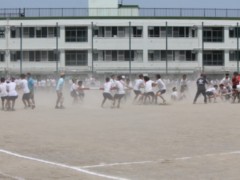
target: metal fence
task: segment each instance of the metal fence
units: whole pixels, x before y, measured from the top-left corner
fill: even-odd
[[[240,9],[204,9],[198,8],[200,9],[194,8],[195,9],[189,8],[134,8],[130,8],[124,9],[124,14],[122,8],[117,9],[101,8],[96,9],[80,8],[29,8],[9,9],[5,8],[0,10],[0,17],[10,17],[8,18],[15,17],[80,17],[103,16],[122,16],[133,17],[137,16],[142,17],[207,17],[230,18],[240,18]],[[137,15],[135,14],[137,10]]]

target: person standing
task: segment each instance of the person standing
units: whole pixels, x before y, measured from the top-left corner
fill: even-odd
[[[186,99],[186,94],[185,94],[188,89],[187,77],[185,73],[182,77],[181,81],[180,82],[180,100],[184,99],[185,97]]]
[[[141,74],[137,77],[139,78],[135,80],[135,84],[133,88],[134,94],[135,92],[135,96],[133,102],[134,104],[135,102],[135,101],[139,98],[137,97],[142,96],[141,88],[145,87],[144,86],[144,82],[143,78],[144,78],[143,74]]]
[[[158,87],[158,91],[157,91],[155,99],[157,105],[157,97],[159,97],[163,100],[163,104],[166,104],[166,100],[164,99],[163,94],[167,93],[166,92],[166,86],[164,82],[162,81],[161,76],[160,74],[156,74],[156,81],[155,83]]]
[[[29,98],[32,104],[32,109],[36,108],[35,107],[34,91],[34,81],[31,75],[31,73],[27,73],[28,89],[29,87],[30,93],[30,98]]]
[[[28,82],[26,78],[26,75],[25,74],[21,74],[20,76],[21,80],[20,85],[23,90],[23,94],[22,99],[24,106],[25,110],[26,109],[32,105],[30,101],[30,91],[28,86]]]
[[[205,85],[209,83],[208,82],[206,78],[206,75],[205,74],[201,74],[199,78],[198,78],[196,82],[197,86],[197,92],[194,99],[193,104],[195,104],[199,95],[202,94],[204,97],[204,103],[206,104],[207,102],[206,89]]]
[[[117,77],[117,82],[116,80],[115,85],[114,89],[115,87],[117,91],[115,95],[114,96],[112,108],[113,107],[114,109],[116,101],[117,101],[117,108],[120,108],[121,99],[125,96],[125,92],[123,83],[121,82],[122,78],[122,76],[120,75],[118,76]]]
[[[0,90],[0,94],[2,105],[2,110],[5,110],[5,103],[7,100],[8,93],[7,92],[7,85],[5,81],[5,78],[2,77],[1,79]]]
[[[16,90],[16,85],[17,87],[15,80],[16,79],[12,77],[11,80],[7,81],[7,90],[8,94],[6,106],[6,110],[11,111],[15,111],[15,102],[18,97],[18,94]]]
[[[63,73],[61,73],[60,78],[58,80],[56,87],[57,99],[55,107],[57,109],[64,109],[63,103],[64,101],[63,92],[64,82],[65,74]]]
[[[101,104],[101,107],[103,107],[105,102],[106,102],[107,98],[108,99],[112,101],[113,101],[113,96],[111,95],[112,83],[111,84],[110,79],[108,76],[105,80],[103,91],[103,100]]]

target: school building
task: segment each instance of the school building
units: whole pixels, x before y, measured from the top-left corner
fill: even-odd
[[[71,74],[100,74],[112,73],[117,74],[121,73],[126,74],[150,73],[173,74],[193,73],[203,71],[209,74],[218,74],[226,72],[239,71],[239,44],[240,28],[238,27],[240,22],[240,10],[236,9],[181,9],[153,8],[141,8],[137,5],[129,5],[119,4],[118,0],[89,0],[89,8],[79,8],[33,9],[29,8],[21,9],[0,9],[0,71],[3,73],[14,73],[29,72],[41,74],[49,74],[62,71]]]

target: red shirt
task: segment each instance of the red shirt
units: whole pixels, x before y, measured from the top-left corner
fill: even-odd
[[[240,76],[233,76],[232,79],[232,84],[233,86],[237,86],[239,83],[240,78],[239,80]]]

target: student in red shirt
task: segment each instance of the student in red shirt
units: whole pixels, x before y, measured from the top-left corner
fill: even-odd
[[[240,102],[239,93],[237,89],[237,84],[238,86],[240,81],[239,77],[240,79],[238,72],[234,72],[233,74],[232,81],[232,91],[233,101],[232,102],[234,103],[236,99],[237,98],[238,98],[238,102]]]

